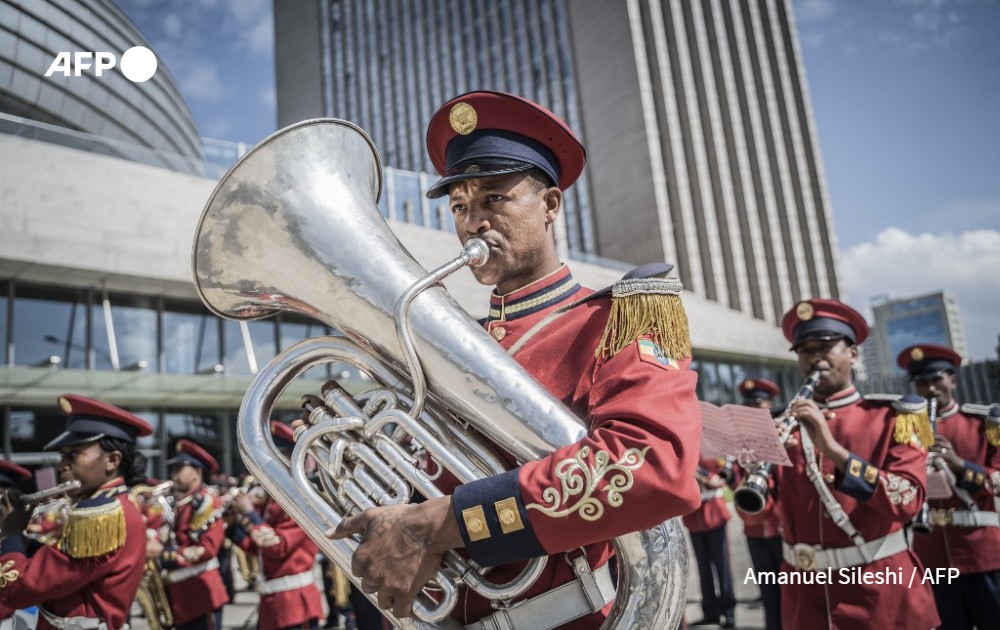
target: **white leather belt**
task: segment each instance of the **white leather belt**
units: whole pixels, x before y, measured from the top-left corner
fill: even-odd
[[[39,606],[40,613],[47,623],[61,630],[106,630],[107,626],[105,622],[97,618],[77,616],[71,617],[60,617],[50,612],[43,607]],[[129,630],[129,625],[126,623],[120,630]]]
[[[783,559],[798,570],[811,571],[846,568],[859,565],[866,564],[865,557],[860,549],[855,546],[840,548],[824,548],[800,543],[791,545],[783,541],[782,546]],[[864,544],[865,550],[874,561],[889,557],[909,548],[902,529],[888,535]]]
[[[208,562],[178,569],[168,571],[165,576],[165,581],[170,584],[175,584],[189,579],[206,572],[220,568],[220,564],[217,558],[211,558]]]
[[[996,512],[945,509],[931,509],[931,522],[936,526],[977,527],[1000,527],[1000,515]]]
[[[509,630],[531,628],[539,630],[547,630],[561,626],[581,617],[597,612],[614,600],[615,591],[608,564],[591,572],[585,554],[570,561],[577,579],[507,608],[500,608],[493,613],[474,623],[464,626],[468,630]]]
[[[285,576],[268,580],[258,580],[257,589],[258,593],[262,595],[268,595],[300,588],[313,584],[313,574],[311,570],[302,573]]]

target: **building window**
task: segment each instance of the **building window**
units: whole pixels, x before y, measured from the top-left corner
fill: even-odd
[[[193,305],[170,304],[163,313],[163,343],[164,371],[168,373],[187,374],[208,373],[212,371],[214,366],[222,364],[220,349],[220,319]]]
[[[79,290],[44,289],[18,286],[16,290],[13,319],[13,344],[11,361],[14,365],[37,366],[56,364],[64,368],[84,369],[87,365],[87,312],[84,292]]]
[[[113,369],[112,356],[116,357],[120,369],[137,369],[143,365],[152,371],[157,369],[158,350],[157,341],[157,312],[156,299],[151,297],[113,295],[109,298],[111,325],[105,317],[106,313],[103,301],[95,299],[92,309],[92,335],[94,351],[94,364],[96,369],[107,370]]]

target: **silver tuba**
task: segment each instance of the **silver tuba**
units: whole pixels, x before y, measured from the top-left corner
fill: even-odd
[[[196,289],[208,309],[225,318],[241,320],[263,318],[283,311],[308,315],[342,331],[345,336],[308,339],[284,351],[257,375],[245,396],[238,418],[238,446],[249,471],[317,544],[348,575],[356,540],[330,540],[324,534],[348,515],[374,505],[406,502],[415,490],[429,497],[442,495],[408,447],[414,443],[463,482],[504,472],[503,461],[486,441],[502,444],[517,461],[535,460],[586,435],[583,423],[547,392],[474,322],[438,283],[449,274],[489,255],[472,244],[453,260],[429,274],[404,249],[377,210],[382,169],[374,144],[358,126],[337,119],[309,120],[276,132],[243,157],[218,184],[200,219],[194,243],[193,262]],[[683,608],[687,571],[686,540],[676,518],[655,528],[617,538],[619,593],[605,627],[652,628],[677,627]],[[544,568],[545,558],[531,562],[522,574],[507,584],[491,584],[488,572],[452,552],[414,605],[415,619],[398,619],[383,611],[394,625],[409,628],[461,628],[449,615],[456,602],[458,586],[466,586],[495,601],[510,600],[527,590]],[[324,388],[321,405],[310,406],[309,428],[300,428],[290,461],[275,447],[268,428],[272,407],[286,386],[311,367],[331,362],[353,364],[379,387],[354,398],[338,385]],[[306,478],[306,456],[318,462],[317,480]]]

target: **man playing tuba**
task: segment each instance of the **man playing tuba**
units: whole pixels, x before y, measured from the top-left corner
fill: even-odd
[[[514,608],[493,609],[488,601],[468,592],[455,612],[461,622],[475,627],[599,627],[615,597],[608,562],[614,552],[609,540],[690,512],[700,504],[695,480],[701,424],[695,392],[696,374],[690,370],[690,341],[678,281],[664,277],[670,265],[652,265],[635,271],[613,287],[597,292],[581,287],[556,252],[554,229],[563,204],[563,191],[576,181],[585,163],[584,149],[567,125],[549,111],[520,97],[496,92],[472,92],[449,101],[432,117],[426,138],[431,159],[442,177],[427,193],[431,199],[448,195],[457,235],[463,243],[476,236],[489,245],[490,261],[472,271],[480,283],[495,286],[484,328],[550,392],[588,423],[589,431],[584,439],[494,477],[443,489],[451,495],[419,503],[373,508],[343,520],[332,536],[337,539],[361,533],[363,539],[353,558],[353,571],[365,592],[378,594],[379,605],[399,616],[411,616],[414,597],[438,568],[445,551],[459,547],[481,566],[494,566],[490,580],[499,583],[518,575],[523,560],[552,555],[543,575]]]

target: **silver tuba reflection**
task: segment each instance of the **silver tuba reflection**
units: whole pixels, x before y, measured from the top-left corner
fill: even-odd
[[[330,541],[324,533],[352,513],[374,505],[406,502],[416,490],[428,498],[442,495],[407,445],[418,443],[434,461],[464,482],[504,472],[503,460],[488,443],[502,444],[517,461],[535,460],[586,435],[580,420],[548,393],[475,323],[439,284],[444,277],[489,255],[472,242],[460,255],[429,274],[405,250],[380,214],[381,164],[371,139],[359,128],[343,120],[321,119],[297,123],[270,136],[245,155],[218,184],[200,219],[194,243],[193,262],[196,289],[209,309],[222,317],[247,321],[285,312],[307,315],[343,332],[344,336],[308,339],[284,351],[256,376],[243,400],[238,422],[238,446],[250,472],[336,564],[349,573],[356,540]],[[677,627],[683,608],[687,569],[686,541],[676,518],[653,529],[616,538],[619,576],[617,598],[605,627],[650,628]],[[398,619],[384,612],[394,625],[411,628],[461,628],[450,616],[461,584],[495,601],[512,599],[527,590],[544,568],[545,558],[532,562],[519,577],[506,584],[491,584],[487,571],[451,552],[415,604],[416,619]],[[338,384],[323,389],[323,404],[312,409],[308,428],[299,431],[290,462],[274,445],[268,426],[272,408],[286,386],[312,367],[331,362],[351,364],[377,384],[375,389],[354,397]],[[318,482],[306,477],[306,456],[318,461]]]

